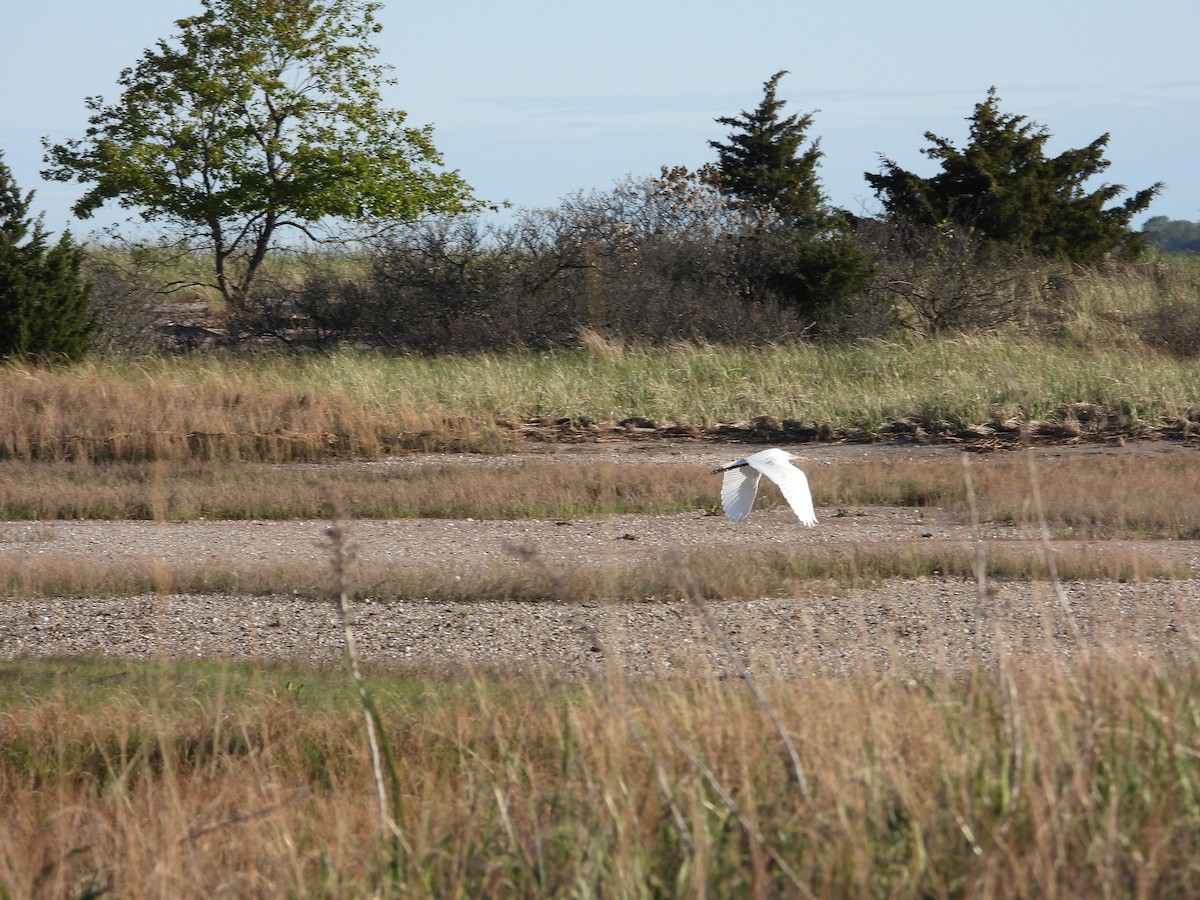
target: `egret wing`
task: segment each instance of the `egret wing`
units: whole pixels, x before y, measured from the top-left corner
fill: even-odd
[[[807,478],[804,472],[783,458],[771,456],[757,459],[752,457],[750,461],[754,468],[766,475],[778,485],[784,497],[804,525],[812,527],[817,523],[814,506]]]
[[[725,470],[721,494],[722,505],[728,519],[734,522],[738,522],[747,516],[751,510],[756,494],[760,476],[758,471],[747,466]]]

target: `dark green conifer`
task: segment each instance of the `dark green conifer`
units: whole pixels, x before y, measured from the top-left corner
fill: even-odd
[[[1052,158],[1044,154],[1050,131],[1022,116],[1001,112],[996,89],[990,88],[986,102],[977,104],[970,120],[970,141],[962,151],[945,138],[927,131],[925,137],[932,145],[921,152],[941,165],[941,172],[925,179],[884,158],[881,172],[865,175],[892,220],[929,227],[963,226],[999,245],[1082,264],[1121,250],[1136,255],[1142,244],[1128,227],[1132,218],[1146,209],[1163,186],[1157,183],[1114,206],[1108,205],[1126,191],[1123,185],[1104,184],[1089,192],[1084,184],[1111,165],[1103,156],[1110,137],[1106,133],[1082,149],[1070,149]]]
[[[723,193],[736,199],[752,211],[761,222],[776,217],[792,224],[810,223],[828,213],[816,171],[823,154],[816,139],[804,147],[814,114],[780,116],[785,102],[777,98],[777,84],[787,70],[778,72],[765,82],[763,100],[753,112],[743,111],[739,116],[717,118],[717,122],[733,129],[726,142],[710,141],[718,156],[714,181]]]
[[[777,97],[777,84],[787,71],[778,72],[765,82],[763,99],[755,110],[715,120],[733,129],[724,142],[709,141],[719,156],[707,179],[748,216],[748,227],[739,242],[739,274],[746,299],[769,298],[809,316],[842,300],[860,288],[870,274],[866,258],[854,238],[847,215],[828,206],[816,172],[823,153],[816,139],[805,145],[814,114],[782,116],[784,102]]]
[[[28,218],[33,192],[22,195],[0,153],[0,357],[19,356],[55,361],[79,360],[88,352],[96,321],[91,303],[91,285],[81,277],[82,249],[75,245],[67,231],[51,246],[40,217],[36,221]]]

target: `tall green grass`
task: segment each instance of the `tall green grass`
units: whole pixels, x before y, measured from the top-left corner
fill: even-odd
[[[1052,344],[1014,333],[949,338],[912,344],[877,342],[846,346],[792,345],[753,349],[700,345],[669,349],[633,348],[431,358],[341,354],[326,357],[233,359],[196,357],[133,362],[92,361],[67,369],[46,369],[13,362],[0,367],[0,403],[7,425],[0,437],[0,457],[14,459],[253,459],[273,461],[383,455],[405,449],[461,449],[494,452],[522,441],[521,424],[533,420],[606,428],[635,415],[659,424],[706,428],[768,416],[862,437],[886,434],[895,422],[914,421],[940,428],[1050,420],[1077,424],[1082,411],[1088,426],[1134,431],[1199,417],[1200,367],[1152,352],[1130,353]]]

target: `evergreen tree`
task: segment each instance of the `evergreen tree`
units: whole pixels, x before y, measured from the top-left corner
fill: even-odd
[[[781,116],[785,102],[777,97],[778,82],[788,72],[779,71],[764,83],[764,96],[756,110],[715,120],[733,129],[724,142],[710,141],[719,158],[708,170],[708,180],[748,215],[748,229],[740,236],[739,273],[747,300],[770,298],[810,315],[847,297],[864,284],[870,272],[866,259],[853,236],[846,215],[828,206],[817,176],[817,167],[823,155],[817,139],[805,146],[814,114]]]
[[[812,224],[828,215],[816,171],[823,154],[816,139],[803,150],[813,113],[780,117],[785,102],[777,98],[778,81],[788,72],[782,69],[765,82],[763,99],[755,110],[735,117],[720,117],[716,121],[733,129],[725,142],[709,141],[718,154],[713,181],[723,193],[738,200],[761,222],[774,217],[792,224]]]
[[[33,191],[23,197],[0,153],[0,357],[24,356],[63,361],[79,359],[87,353],[95,323],[91,302],[91,286],[80,277],[82,250],[73,243],[68,232],[64,233],[56,244],[50,246],[40,216],[35,222],[28,217]]]
[[[1110,136],[1106,133],[1082,149],[1070,149],[1053,158],[1045,156],[1045,146],[1052,134],[1044,127],[1021,116],[1001,112],[996,89],[990,88],[986,102],[977,104],[970,120],[970,142],[960,151],[948,139],[929,132],[924,136],[932,145],[921,152],[941,165],[941,173],[924,179],[883,157],[881,172],[865,175],[892,220],[932,227],[956,225],[970,228],[992,242],[1044,256],[1086,263],[1118,250],[1137,254],[1141,244],[1128,227],[1132,218],[1146,209],[1163,186],[1156,183],[1114,207],[1107,205],[1126,191],[1123,185],[1105,184],[1089,193],[1084,184],[1111,165],[1103,156]]]

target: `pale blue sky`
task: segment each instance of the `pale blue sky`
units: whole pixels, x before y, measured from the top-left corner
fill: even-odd
[[[483,198],[528,207],[551,206],[576,189],[607,189],[625,175],[654,175],[662,165],[698,166],[716,157],[707,142],[728,132],[713,119],[756,107],[764,81],[781,68],[792,72],[779,85],[786,112],[816,112],[810,136],[820,138],[825,155],[818,174],[832,203],[860,213],[878,209],[862,173],[877,170],[881,153],[924,175],[937,171],[919,153],[928,129],[963,147],[972,108],[996,85],[1005,111],[1025,115],[1051,130],[1050,154],[1111,134],[1104,180],[1138,190],[1160,180],[1168,186],[1147,214],[1200,221],[1200,64],[1195,60],[1200,8],[1196,0],[1097,0],[1085,5],[1064,0],[1011,0],[1003,5],[962,0],[861,0],[849,3],[760,0],[737,13],[727,1],[667,2],[616,0],[594,6],[540,1],[507,4],[458,0],[417,4],[385,0],[377,44],[399,83],[387,91],[388,104],[408,111],[410,125],[434,124],[436,145]],[[201,12],[200,0],[110,0],[106,4],[63,0],[11,0],[3,14],[5,51],[0,56],[0,150],[23,190],[36,189],[34,208],[53,232],[69,225],[79,239],[122,214],[117,210],[80,223],[68,211],[82,189],[40,181],[42,135],[56,141],[84,135],[87,95],[117,100],[117,75],[155,41],[175,34],[174,20]]]

